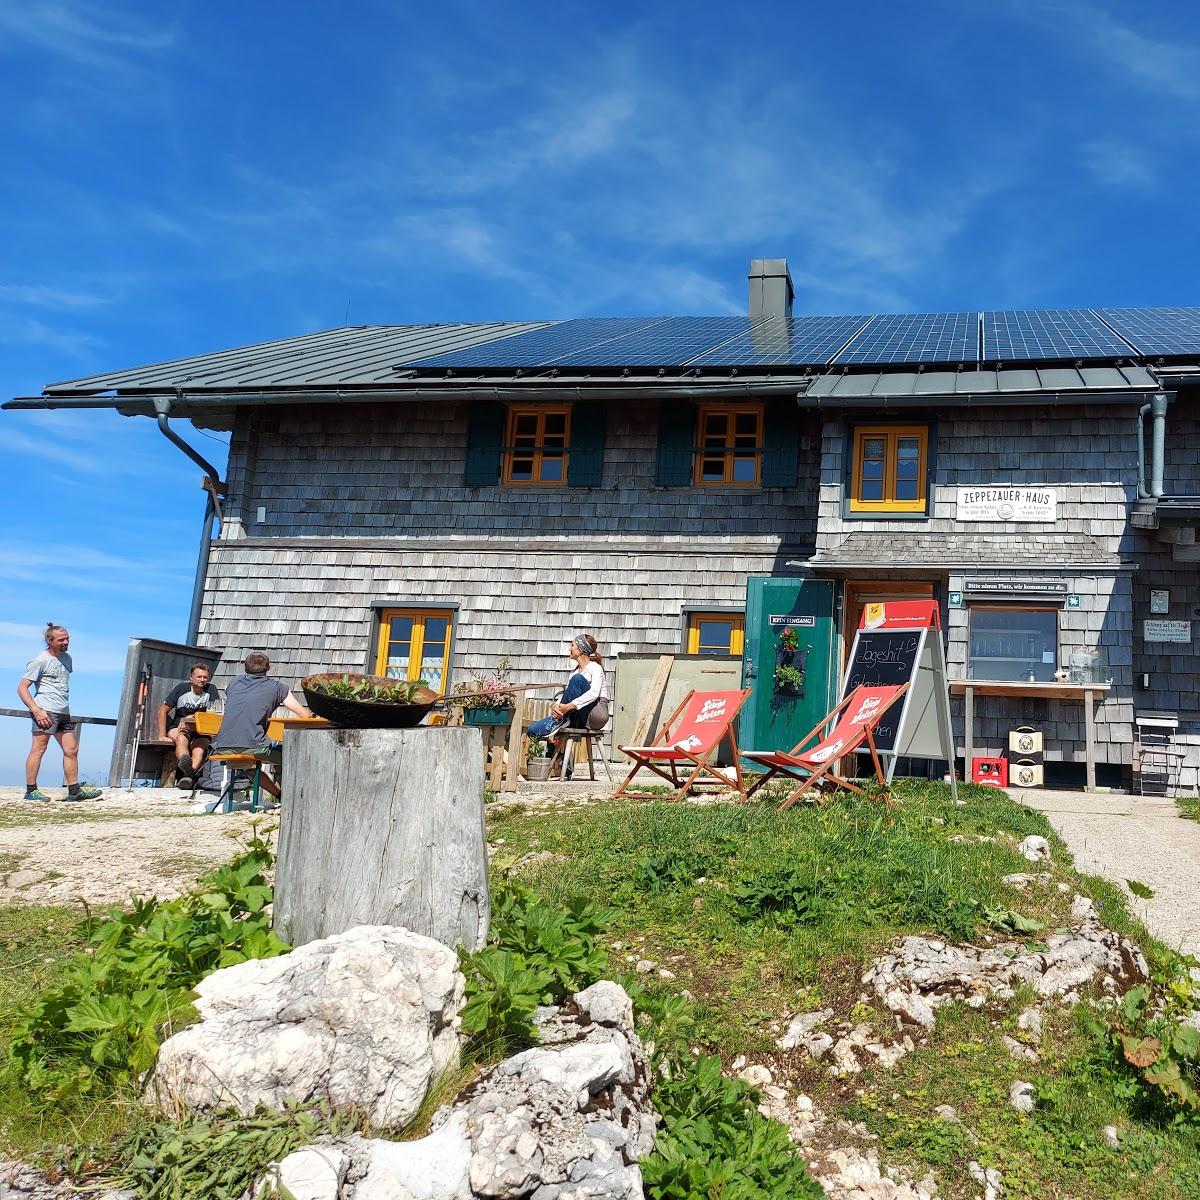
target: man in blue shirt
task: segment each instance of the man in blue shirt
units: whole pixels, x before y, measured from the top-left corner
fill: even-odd
[[[282,758],[280,745],[267,739],[267,724],[276,709],[282,706],[298,717],[312,717],[311,711],[299,702],[283,683],[269,677],[270,659],[264,652],[251,652],[244,661],[244,672],[227,685],[221,727],[211,743],[211,753],[232,752],[252,754],[266,763],[280,764]],[[278,786],[263,773],[260,784],[278,800],[280,794]]]

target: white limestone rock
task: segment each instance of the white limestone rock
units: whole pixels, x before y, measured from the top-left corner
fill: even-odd
[[[1032,1113],[1036,1103],[1036,1090],[1030,1082],[1017,1080],[1011,1085],[1009,1095],[1009,1105],[1017,1111],[1026,1114]]]
[[[1028,861],[1035,862],[1049,861],[1051,854],[1049,843],[1045,838],[1037,835],[1031,835],[1023,839],[1018,848],[1020,853]]]
[[[584,1016],[596,1024],[617,1028],[631,1033],[634,1028],[634,1013],[631,999],[620,985],[612,981],[602,980],[575,995],[574,1000]]]
[[[281,957],[246,962],[216,972],[197,985],[199,1022],[165,1041],[150,1084],[149,1097],[166,1110],[234,1108],[248,1116],[261,1104],[274,1108],[318,1098],[363,1108],[378,1128],[401,1126],[415,1115],[431,1083],[456,1060],[460,1044],[458,1015],[465,985],[454,952],[437,941],[395,926],[362,926],[302,946]]]
[[[293,1152],[271,1167],[255,1189],[256,1200],[280,1193],[289,1195],[296,1200],[340,1200],[341,1188],[346,1176],[349,1158],[343,1150],[334,1146],[312,1146]]]

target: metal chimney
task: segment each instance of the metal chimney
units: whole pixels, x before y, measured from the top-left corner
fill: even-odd
[[[752,322],[771,317],[787,317],[791,315],[794,291],[786,259],[752,259],[748,273],[749,295],[748,313]]]

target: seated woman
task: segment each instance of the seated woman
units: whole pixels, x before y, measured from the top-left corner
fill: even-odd
[[[576,666],[569,678],[560,699],[551,709],[552,716],[532,723],[528,733],[539,738],[551,738],[564,727],[585,728],[594,731],[603,729],[609,718],[609,695],[606,677],[596,639],[589,634],[576,634],[569,644],[568,652]]]

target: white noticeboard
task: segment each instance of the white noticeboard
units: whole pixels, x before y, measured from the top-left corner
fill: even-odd
[[[1145,642],[1176,643],[1188,644],[1192,641],[1191,621],[1162,620],[1158,619],[1144,619],[1144,638]]]
[[[1054,488],[1019,486],[961,487],[957,488],[956,507],[956,521],[985,521],[1054,523],[1057,519],[1057,494]]]

